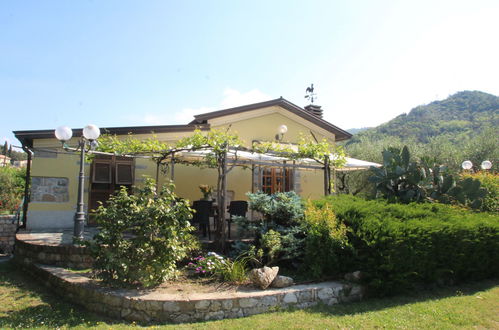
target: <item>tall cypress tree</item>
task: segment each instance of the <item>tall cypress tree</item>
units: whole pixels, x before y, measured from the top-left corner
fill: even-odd
[[[6,140],[3,147],[2,155],[3,154],[5,157],[7,154],[8,144]]]

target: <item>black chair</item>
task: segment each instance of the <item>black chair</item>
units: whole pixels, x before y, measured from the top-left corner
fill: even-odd
[[[193,201],[193,208],[196,212],[193,215],[192,223],[199,223],[199,228],[203,227],[203,234],[205,237],[208,232],[208,239],[211,240],[210,230],[209,225],[209,221],[210,215],[212,211],[212,201],[201,200],[197,201]]]
[[[248,209],[248,203],[245,201],[231,201],[228,209],[230,216],[228,220],[227,218],[228,224],[228,238],[230,238],[232,217],[235,216],[246,216],[246,213]]]

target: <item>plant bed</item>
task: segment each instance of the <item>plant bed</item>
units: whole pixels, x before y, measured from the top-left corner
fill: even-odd
[[[288,308],[304,308],[321,303],[329,305],[350,301],[359,300],[363,297],[363,289],[359,286],[346,283],[334,282],[327,282],[303,285],[298,285],[287,288],[263,290],[257,289],[247,285],[229,286],[217,284],[209,281],[185,281],[167,282],[154,289],[114,289],[103,285],[86,274],[79,273],[58,267],[32,264],[29,271],[60,295],[65,298],[92,311],[117,319],[145,322],[169,322],[178,323],[241,317]]]

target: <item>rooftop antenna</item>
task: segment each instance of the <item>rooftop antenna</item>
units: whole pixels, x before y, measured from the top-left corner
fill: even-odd
[[[304,96],[305,98],[310,100],[311,104],[313,104],[313,103],[316,98],[316,93],[314,93],[314,87],[312,82],[311,86],[306,88],[306,93],[308,94]]]

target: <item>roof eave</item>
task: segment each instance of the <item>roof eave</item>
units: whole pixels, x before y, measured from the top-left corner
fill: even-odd
[[[186,132],[194,131],[195,129],[206,130],[210,129],[210,125],[191,124],[186,125],[173,125],[151,126],[141,126],[119,127],[109,127],[101,128],[101,133],[118,135],[135,134],[167,133]],[[54,130],[27,130],[25,131],[13,131],[13,133],[18,140],[24,145],[32,147],[32,143],[33,139],[37,139],[54,138]],[[82,135],[82,128],[73,129],[73,136],[78,137]]]

